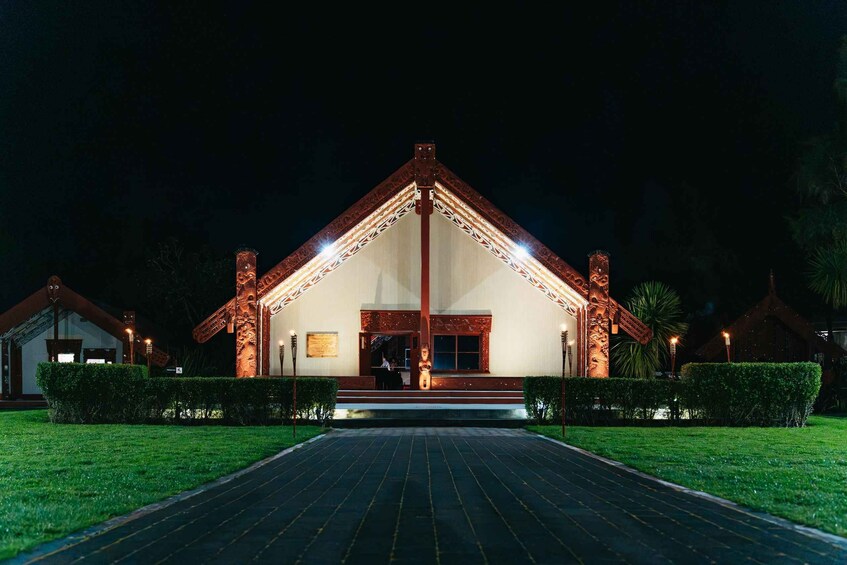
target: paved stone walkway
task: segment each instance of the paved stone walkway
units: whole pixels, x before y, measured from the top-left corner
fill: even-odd
[[[846,563],[847,552],[844,547],[666,486],[520,430],[487,428],[383,428],[336,431],[238,478],[49,554],[32,554],[23,561],[42,563],[273,563],[439,563],[443,564],[598,563]]]

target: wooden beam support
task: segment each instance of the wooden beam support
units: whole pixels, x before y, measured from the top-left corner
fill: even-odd
[[[610,311],[609,288],[609,256],[607,252],[598,250],[589,255],[589,300],[587,316],[588,336],[588,377],[609,377],[609,333]]]
[[[420,246],[421,250],[420,327],[420,341],[421,347],[427,346],[431,352],[432,345],[430,341],[430,216],[433,211],[433,205],[429,192],[434,188],[435,178],[434,172],[435,166],[435,144],[420,143],[415,145],[414,160],[415,183],[420,193],[420,199],[416,207],[416,211],[421,217],[421,239]],[[429,389],[429,379],[421,378],[420,388]]]
[[[256,261],[257,251],[247,248],[241,248],[236,251],[236,306],[235,310],[236,352],[236,377],[257,377],[258,365],[258,347],[257,340],[258,334]]]

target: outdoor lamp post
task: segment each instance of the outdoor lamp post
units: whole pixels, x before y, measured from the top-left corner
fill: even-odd
[[[731,362],[730,353],[730,346],[731,344],[730,339],[730,335],[728,332],[724,331],[722,335],[723,335],[725,341],[725,345],[727,357],[727,362],[729,363]]]
[[[130,348],[129,357],[129,364],[134,364],[134,333],[132,328],[126,328],[126,332],[128,333],[129,337],[129,344]]]
[[[675,377],[675,362],[678,339],[677,337],[670,338],[670,346],[671,368],[671,378],[674,379]]]
[[[148,377],[150,376],[151,361],[152,353],[152,339],[148,338],[144,341],[146,348],[146,357],[147,361]]]
[[[568,338],[568,332],[564,323],[560,327],[560,334],[562,350],[562,365],[561,388],[561,402],[562,424],[562,435],[565,436],[565,365],[566,365],[568,349],[567,350]]]
[[[293,366],[293,437],[296,437],[297,406],[296,401],[297,397],[296,378],[296,363],[297,341],[297,336],[296,331],[290,329],[292,358]]]
[[[568,332],[565,324],[561,324],[560,329],[560,335],[562,350],[562,377],[566,376],[565,375],[565,371],[567,359],[567,352]]]
[[[284,373],[284,342],[283,340],[279,340],[279,353],[280,371],[280,375],[281,377]]]
[[[568,367],[569,365],[568,372],[568,376],[573,376],[572,364],[573,364],[572,346],[575,344],[574,340],[568,341],[567,347]]]

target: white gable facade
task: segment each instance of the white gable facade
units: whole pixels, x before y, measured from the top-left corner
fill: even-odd
[[[435,211],[431,218],[431,312],[435,315],[491,315],[489,374],[493,376],[515,376],[559,374],[562,368],[560,326],[564,323],[572,337],[576,335],[577,317],[557,304],[443,215]],[[297,360],[299,374],[321,376],[357,375],[359,371],[359,338],[362,310],[418,310],[420,302],[420,216],[410,212],[292,302],[270,317],[270,344],[277,344],[281,339],[287,348],[291,329],[304,336],[309,332],[338,332],[338,358],[307,358],[301,350]],[[278,355],[270,357],[270,374],[280,374]],[[284,373],[291,374],[292,369],[289,351]]]

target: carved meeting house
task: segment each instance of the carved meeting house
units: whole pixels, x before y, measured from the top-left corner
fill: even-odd
[[[608,377],[610,333],[622,331],[644,344],[651,336],[650,329],[609,295],[609,255],[599,250],[588,255],[588,275],[584,277],[437,160],[434,143],[416,143],[412,158],[288,257],[258,277],[256,251],[244,247],[236,252],[236,295],[194,329],[194,339],[202,344],[222,330],[236,333],[236,377],[291,375],[294,369],[290,338],[293,331],[299,338],[296,359],[296,375],[348,377],[371,375],[385,356],[407,373],[407,387],[418,388],[418,364],[421,346],[429,346],[433,377],[456,377],[457,389],[472,378],[561,374],[565,341],[570,344],[567,373],[595,377]]]

